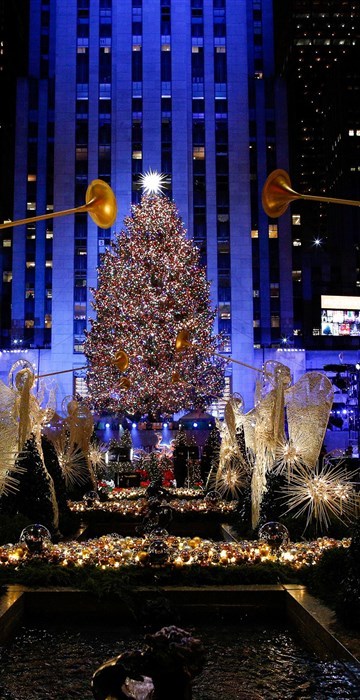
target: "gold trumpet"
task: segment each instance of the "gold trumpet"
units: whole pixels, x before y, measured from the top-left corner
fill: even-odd
[[[185,350],[190,347],[194,347],[192,342],[190,340],[190,333],[187,329],[182,329],[178,334],[176,338],[175,347],[176,352],[179,352]],[[246,367],[260,373],[263,373],[263,370],[238,360],[231,357],[225,356],[221,354],[216,352],[212,352],[213,356],[219,357],[224,360],[230,362]],[[201,346],[199,349],[202,350]]]
[[[57,212],[53,212],[37,216],[0,224],[0,229],[4,229],[43,220],[80,213],[88,212],[91,217],[98,227],[105,229],[109,228],[114,224],[117,214],[117,205],[115,196],[109,185],[104,181],[100,179],[94,179],[87,188],[84,205],[74,208]]]
[[[360,206],[360,201],[301,194],[292,189],[289,175],[285,170],[277,169],[272,172],[267,178],[262,191],[262,203],[264,211],[269,217],[276,218],[281,216],[286,210],[291,202],[298,199],[331,203],[344,204],[352,206]]]

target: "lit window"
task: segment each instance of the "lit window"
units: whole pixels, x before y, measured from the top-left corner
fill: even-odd
[[[215,99],[226,99],[227,95],[227,87],[226,83],[215,83]]]
[[[45,317],[45,328],[51,328],[52,326],[52,318],[51,314],[46,314]]]
[[[192,53],[199,53],[199,47],[197,46],[192,46]]]
[[[255,298],[259,298],[260,296],[260,291],[257,289],[253,289],[253,297]]]
[[[227,320],[231,318],[231,309],[230,304],[221,302],[220,304],[219,302],[219,318]]]
[[[279,283],[270,283],[270,297],[275,298],[279,298]]]
[[[132,153],[132,159],[137,160],[141,160],[142,158],[142,151],[140,150],[134,150]]]
[[[141,51],[141,44],[133,44],[132,48],[133,52],[136,52]]]
[[[260,319],[253,319],[253,327],[256,328],[260,327]]]
[[[12,281],[12,271],[3,271],[3,282],[7,283]]]
[[[84,46],[78,46],[77,49],[77,53],[80,54],[86,54],[87,48]]]
[[[251,238],[258,238],[259,236],[258,230],[254,229],[255,230],[251,230]]]
[[[270,224],[268,228],[268,234],[269,238],[278,238],[278,228],[277,224]]]
[[[88,156],[88,151],[87,147],[77,147],[76,150],[76,161],[86,161]]]
[[[226,53],[226,47],[224,46],[216,46],[215,50],[217,54],[218,53]]]
[[[47,204],[46,207],[46,211],[48,212],[53,211],[54,207],[53,204]]]
[[[292,225],[301,225],[301,216],[298,214],[293,214],[292,217]]]
[[[53,267],[53,263],[52,260],[46,260],[45,263],[45,267],[47,268],[51,268]],[[34,264],[35,266],[35,263]]]
[[[354,136],[355,132],[354,133],[354,129],[350,129],[348,133],[349,136]]]
[[[36,174],[28,174],[27,179],[28,182],[36,182],[37,178]]]
[[[26,264],[26,268],[35,268],[35,261],[27,261]]]
[[[271,327],[274,328],[279,328],[280,326],[280,319],[279,315],[271,315]]]
[[[292,280],[295,282],[301,282],[302,276],[301,270],[293,270],[292,273]]]
[[[34,326],[34,320],[32,319],[28,319],[26,320],[25,321],[25,328],[33,328]]]
[[[205,147],[203,146],[197,146],[193,147],[193,159],[196,160],[203,160],[205,157]]]
[[[318,328],[313,328],[312,333],[313,336],[320,336],[320,329]]]
[[[3,247],[11,247],[12,243],[11,239],[3,239]]]
[[[170,97],[171,95],[171,82],[167,81],[163,81],[161,84],[161,97]]]
[[[258,71],[254,73],[254,78],[259,80],[262,79],[263,79],[263,73],[262,71]]]
[[[53,239],[53,232],[51,231],[46,231],[46,239]]]
[[[360,129],[357,129],[356,132],[356,136],[360,136]]]
[[[163,43],[161,47],[161,51],[168,52],[171,50],[170,44],[166,43],[167,44]]]
[[[142,97],[142,83],[140,82],[133,82],[132,87],[132,95],[134,98],[139,97],[139,98]]]
[[[35,211],[36,209],[36,202],[27,202],[27,210],[30,211]]]
[[[300,239],[294,239],[293,241],[293,245],[294,247],[298,247],[302,245],[302,243]]]

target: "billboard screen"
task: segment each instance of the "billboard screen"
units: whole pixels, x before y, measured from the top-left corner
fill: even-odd
[[[326,336],[360,336],[360,297],[348,296],[321,295],[321,335]]]

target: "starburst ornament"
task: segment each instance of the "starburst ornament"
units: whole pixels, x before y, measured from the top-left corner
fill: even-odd
[[[150,169],[144,173],[140,175],[139,181],[145,195],[162,194],[165,188],[166,184],[166,175]]]
[[[294,517],[299,517],[303,514],[307,515],[306,528],[313,518],[321,527],[328,528],[332,516],[341,521],[351,521],[355,515],[357,504],[357,497],[352,479],[356,473],[349,473],[340,461],[334,464],[325,461],[321,467],[318,464],[314,471],[303,465],[297,465],[293,472],[290,483],[287,485],[285,499],[288,507],[285,513],[293,512]]]

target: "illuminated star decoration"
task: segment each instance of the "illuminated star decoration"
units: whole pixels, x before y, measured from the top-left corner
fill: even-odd
[[[304,461],[302,457],[300,447],[290,439],[283,438],[278,441],[275,453],[275,460],[273,468],[274,473],[279,474],[283,474],[286,470],[288,480],[289,482],[294,468],[304,465]]]
[[[80,485],[87,482],[88,473],[83,451],[75,445],[71,445],[67,437],[60,433],[53,441],[54,446],[62,473],[67,487],[71,487],[75,485]]]
[[[303,514],[307,515],[306,528],[310,522],[314,518],[320,526],[328,528],[332,515],[341,521],[353,519],[356,509],[356,495],[351,478],[355,475],[347,472],[345,467],[339,462],[334,464],[325,461],[321,467],[317,466],[314,470],[308,468],[304,465],[298,465],[291,476],[291,480],[286,489],[287,513],[293,511],[294,517],[298,517]]]
[[[107,446],[105,443],[101,443],[97,444],[94,443],[90,445],[89,452],[89,459],[92,466],[96,474],[101,474],[101,472],[106,466],[106,458]]]
[[[156,171],[150,169],[144,173],[140,175],[139,181],[145,195],[162,194],[165,188],[167,179],[165,175]]]

